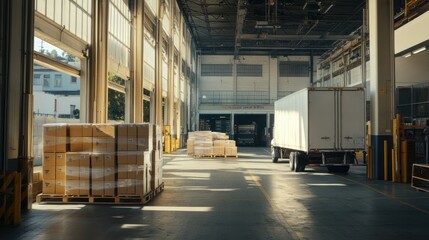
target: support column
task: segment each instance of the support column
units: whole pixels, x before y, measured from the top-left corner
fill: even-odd
[[[90,98],[91,101],[88,118],[89,122],[104,123],[107,121],[107,52],[108,26],[108,1],[101,1],[93,0],[93,6],[92,37],[91,60],[91,73],[90,84],[91,88],[90,93],[91,97]]]
[[[175,4],[170,4],[170,25],[169,34],[170,36],[168,42],[169,46],[168,47],[168,86],[168,125],[170,125],[170,129],[172,130],[171,134],[174,135],[178,134],[177,133],[177,129],[173,129],[174,120],[175,116],[174,107],[174,100],[175,102],[174,93],[175,89],[174,88],[174,51],[175,49],[173,37],[174,18],[175,18],[173,9],[174,5]]]
[[[271,105],[273,100],[274,101],[278,99],[278,58],[275,58],[269,57],[269,97],[270,103]]]
[[[154,107],[155,113],[155,124],[162,126],[163,124],[163,115],[162,110],[163,112],[162,101],[162,43],[163,39],[162,28],[162,16],[164,15],[163,10],[164,7],[163,4],[159,4],[158,11],[158,17],[156,27],[155,25],[156,31],[156,44],[155,49],[156,53],[155,82],[155,109]]]
[[[132,22],[132,45],[131,58],[132,62],[131,64],[132,68],[131,75],[132,76],[131,83],[131,91],[130,122],[137,123],[143,122],[143,81],[144,77],[143,73],[144,65],[143,67],[144,59],[143,61],[144,52],[143,54],[144,34],[144,5],[143,1],[134,1],[132,12],[133,13]]]
[[[384,140],[388,140],[388,149],[392,149],[392,123],[393,113],[392,115],[393,103],[392,99],[394,88],[394,54],[393,1],[389,0],[380,0],[376,1],[368,1],[369,5],[369,13],[370,35],[369,35],[371,51],[370,52],[370,87],[371,109],[371,141],[373,149],[374,171],[374,178],[382,181],[384,168],[383,163],[384,156],[383,155]]]
[[[1,77],[0,96],[1,110],[0,131],[1,133],[0,174],[4,174],[7,171],[18,171],[21,175],[21,190],[19,194],[21,201],[21,209],[25,210],[31,209],[32,203],[32,192],[33,153],[32,149],[33,125],[33,64],[34,18],[34,2],[21,0],[6,0],[1,3],[1,11],[0,21],[2,33],[1,46]]]

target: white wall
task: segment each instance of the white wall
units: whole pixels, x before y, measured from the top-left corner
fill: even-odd
[[[201,58],[201,64],[235,64],[262,64],[262,77],[237,77],[236,88],[237,92],[243,91],[248,92],[265,92],[270,99],[277,99],[277,92],[291,92],[299,90],[309,86],[310,84],[310,73],[308,77],[279,77],[278,65],[280,61],[310,61],[310,56],[297,56],[279,57],[273,58],[269,56],[240,56],[238,60],[234,60],[233,56],[207,55],[203,55]],[[199,91],[234,91],[234,76],[202,76],[199,80]],[[314,74],[314,78],[316,79],[316,74]]]
[[[396,85],[399,86],[404,86],[419,83],[425,82],[429,82],[429,49],[424,51],[413,55],[407,58],[400,56],[401,57],[396,57],[395,61]]]

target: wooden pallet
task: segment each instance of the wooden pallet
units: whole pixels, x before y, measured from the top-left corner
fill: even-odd
[[[71,203],[94,204],[145,204],[151,200],[155,196],[153,191],[143,196],[128,195],[120,196],[71,196],[67,195],[45,194],[39,194],[36,198],[38,203],[66,203],[64,204]]]
[[[229,157],[233,157],[238,158],[238,154],[236,155],[224,155],[225,158]]]
[[[213,158],[214,155],[193,155],[194,158],[203,158],[208,157]]]
[[[9,225],[17,225],[21,220],[21,173],[15,172],[11,172],[4,175],[0,175],[0,225],[4,224]]]
[[[164,182],[162,182],[153,192],[153,197],[154,197],[161,193],[164,189]]]

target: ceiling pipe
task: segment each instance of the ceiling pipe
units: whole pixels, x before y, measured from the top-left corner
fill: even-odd
[[[241,42],[241,36],[242,30],[244,23],[245,17],[247,13],[246,5],[246,0],[238,0],[237,7],[237,16],[236,23],[235,40],[234,55],[234,59],[238,59],[238,53],[240,48]]]

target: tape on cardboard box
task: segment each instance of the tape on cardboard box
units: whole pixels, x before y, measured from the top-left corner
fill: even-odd
[[[55,153],[45,153],[47,152],[43,153],[43,166],[55,166],[56,164],[56,160]]]
[[[41,168],[43,168],[43,179],[46,180],[53,180],[51,181],[55,180],[56,176],[56,166],[54,165],[46,165],[45,167],[45,165]]]
[[[45,179],[43,182],[42,192],[45,194],[55,194],[55,180],[53,180]]]

